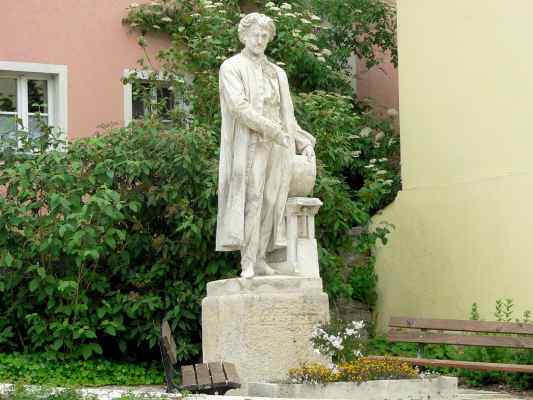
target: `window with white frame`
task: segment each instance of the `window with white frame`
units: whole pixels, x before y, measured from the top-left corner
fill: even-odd
[[[6,62],[0,61],[0,136],[15,137],[15,132],[22,130],[27,131],[32,138],[40,136],[43,125],[53,126],[65,134],[67,127],[67,95],[66,66],[31,63]]]
[[[187,114],[189,111],[189,107],[184,99],[176,98],[172,82],[159,77],[157,87],[149,83],[148,73],[141,71],[124,70],[124,76],[125,78],[135,74],[139,79],[133,84],[129,82],[124,85],[124,121],[126,126],[133,120],[140,119],[149,115],[157,108],[161,115],[161,120],[167,123],[171,123],[171,112],[177,108]]]
[[[51,126],[54,124],[53,117],[53,111],[54,102],[50,92],[51,84],[51,78],[44,76],[20,76],[5,74],[0,74],[0,132],[4,134],[10,134],[19,129],[28,131],[32,137],[38,137],[41,133],[41,127],[43,124]]]

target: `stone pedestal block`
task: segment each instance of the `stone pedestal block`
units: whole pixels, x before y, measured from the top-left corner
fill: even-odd
[[[271,382],[285,379],[289,368],[298,367],[301,362],[310,361],[329,362],[313,350],[309,339],[316,325],[329,320],[328,295],[322,291],[322,282],[320,278],[285,276],[269,276],[250,279],[239,278],[210,282],[207,286],[207,294],[202,303],[202,328],[203,362],[222,361],[233,362],[243,383],[243,392],[246,393],[246,382]]]

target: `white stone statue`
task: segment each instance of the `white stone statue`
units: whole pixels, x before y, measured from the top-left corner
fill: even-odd
[[[240,53],[228,59],[221,65],[219,78],[221,110],[222,115],[216,246],[216,251],[241,251],[242,278],[250,278],[256,275],[271,275],[276,273],[267,262],[266,254],[287,246],[286,207],[297,153],[315,168],[314,137],[299,127],[295,117],[286,74],[279,66],[266,59],[264,52],[268,43],[275,37],[275,25],[270,17],[257,13],[250,13],[241,20],[238,28],[239,38],[245,47]]]

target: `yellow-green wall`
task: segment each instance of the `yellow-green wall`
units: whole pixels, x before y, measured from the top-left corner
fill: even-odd
[[[513,298],[518,315],[525,309],[533,309],[533,25],[533,0],[398,0],[399,70],[403,189],[396,200],[377,219],[395,224],[389,244],[377,252],[379,281],[378,322],[382,329],[391,315],[444,318],[467,318],[471,303],[478,302],[482,317],[491,318],[497,298]]]

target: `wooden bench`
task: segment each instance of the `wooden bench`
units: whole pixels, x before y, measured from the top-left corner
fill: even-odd
[[[242,387],[241,386],[234,364],[225,362],[213,362],[208,363],[189,365],[181,367],[182,375],[182,384],[180,388],[196,392],[211,394],[225,394],[228,390]]]
[[[423,347],[427,344],[441,344],[475,346],[498,347],[525,349],[533,349],[533,324],[502,322],[471,321],[442,319],[418,319],[406,317],[391,317],[389,324],[388,340],[392,342],[409,342],[418,344],[417,358],[371,356],[372,359],[378,359],[391,358],[419,366],[460,368],[476,370],[513,372],[533,373],[533,365],[494,363],[432,359],[423,358]]]
[[[177,374],[176,369],[177,360],[176,345],[172,335],[168,322],[164,321],[161,326],[159,342],[162,360],[165,372],[166,389],[168,393],[178,392],[181,389],[210,394],[222,394],[231,389],[241,388],[240,381],[234,364],[225,362],[218,362],[181,366],[182,382],[181,387],[174,383]]]

